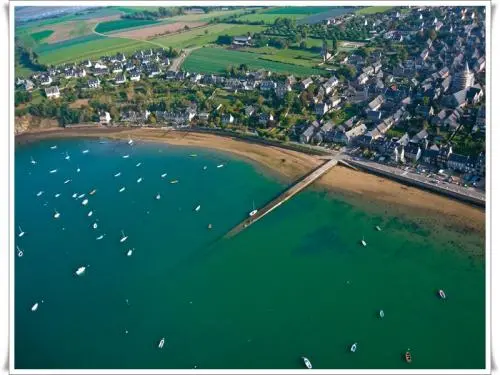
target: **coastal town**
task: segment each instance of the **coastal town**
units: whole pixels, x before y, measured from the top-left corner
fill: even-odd
[[[288,39],[308,33],[322,37],[318,55],[322,69],[318,75],[283,74],[264,69],[252,70],[245,64],[228,64],[225,74],[207,74],[184,69],[182,63],[189,51],[163,48],[141,49],[130,55],[122,53],[47,68],[28,77],[16,76],[16,132],[20,133],[30,128],[17,125],[25,115],[47,118],[57,117],[61,127],[125,127],[224,133],[296,147],[309,152],[341,156],[353,165],[386,175],[392,175],[403,181],[410,179],[420,185],[468,196],[475,202],[484,202],[486,117],[485,100],[485,8],[419,7],[392,7],[383,13],[361,15],[351,12],[325,19],[313,25],[297,25],[293,22],[278,18],[271,29],[289,37],[269,37],[265,32],[236,36],[218,36],[216,43],[219,47],[233,50],[250,49],[263,45],[285,43]],[[338,41],[331,30],[342,29],[347,25],[359,27],[369,36],[361,41]],[[38,91],[38,101],[33,100]]]

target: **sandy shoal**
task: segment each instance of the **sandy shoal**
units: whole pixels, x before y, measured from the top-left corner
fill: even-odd
[[[382,207],[388,207],[401,213],[416,217],[433,219],[467,232],[475,232],[484,236],[485,232],[485,210],[480,208],[446,197],[367,173],[339,166],[334,168],[313,185],[319,188],[325,188],[333,192],[341,193],[348,200],[355,202],[363,201],[380,203]],[[47,138],[82,137],[105,137],[115,139],[128,139],[129,135],[136,139],[163,142],[173,145],[199,147],[219,150],[233,154],[259,164],[270,172],[276,173],[290,182],[301,177],[324,162],[318,157],[282,148],[243,141],[235,138],[203,133],[169,131],[157,129],[131,129],[121,128],[105,129],[64,129],[37,131],[16,136],[16,144]]]

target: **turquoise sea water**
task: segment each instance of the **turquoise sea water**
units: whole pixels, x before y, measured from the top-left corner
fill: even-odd
[[[284,189],[286,183],[260,171],[258,167],[227,155],[206,150],[151,144],[128,146],[125,142],[80,140],[43,141],[15,148],[15,222],[26,234],[15,239],[24,256],[15,258],[15,368],[143,368],[250,368],[285,369],[304,368],[299,357],[307,356],[315,368],[485,368],[485,259],[469,256],[460,246],[478,246],[484,241],[471,235],[459,244],[452,242],[453,231],[422,226],[388,213],[375,214],[361,203],[354,205],[332,193],[309,188],[231,240],[221,237],[248,214],[253,204],[261,206]],[[87,207],[70,196],[86,192]],[[408,366],[401,357],[410,348],[414,361]],[[438,289],[445,289],[449,299],[442,301],[436,295]],[[80,278],[74,274],[79,266],[89,266]],[[352,354],[348,348],[357,341],[358,351]],[[120,244],[121,229],[130,237]],[[166,342],[162,350],[156,347],[163,336]],[[39,302],[38,311],[31,312],[33,303]],[[125,255],[130,248],[136,249],[131,257]],[[383,320],[377,316],[381,308],[385,313]],[[359,246],[362,236],[369,246]],[[56,209],[61,215],[59,219],[52,218]],[[97,188],[95,196],[87,194]],[[376,232],[375,224],[384,229]],[[95,238],[104,233],[103,241]]]

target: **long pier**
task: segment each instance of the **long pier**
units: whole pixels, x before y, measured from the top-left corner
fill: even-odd
[[[226,234],[226,237],[231,237],[243,230],[263,217],[308,186],[332,168],[337,165],[338,161],[336,158],[332,158],[298,181],[277,197],[260,209],[258,211],[255,215],[246,219],[231,230],[231,231]]]

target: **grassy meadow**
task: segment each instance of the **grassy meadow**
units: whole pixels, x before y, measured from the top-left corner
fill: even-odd
[[[365,14],[367,15],[372,14],[383,13],[388,11],[395,7],[393,6],[369,6],[371,7],[366,7],[356,11],[356,13],[361,15]]]
[[[120,19],[118,20],[108,21],[97,24],[95,31],[99,33],[105,33],[117,31],[121,31],[125,29],[150,25],[158,24],[160,21],[152,20],[148,20],[126,19]]]

